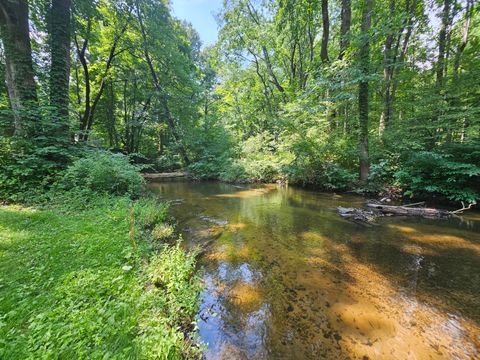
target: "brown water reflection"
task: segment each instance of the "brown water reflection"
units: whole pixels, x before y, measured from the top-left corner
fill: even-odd
[[[151,183],[151,187],[162,199],[175,200],[172,209],[188,246],[201,246],[207,250],[201,260],[204,270],[205,289],[199,317],[200,339],[209,345],[205,355],[207,359],[470,359],[480,357],[480,218],[474,214],[463,220],[439,221],[422,219],[384,218],[378,226],[368,227],[348,222],[335,213],[336,206],[361,206],[364,200],[359,197],[312,192],[290,187],[263,186],[241,187],[218,183]]]

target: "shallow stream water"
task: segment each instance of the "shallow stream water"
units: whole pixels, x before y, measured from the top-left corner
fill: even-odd
[[[460,219],[444,220],[391,217],[380,219],[377,225],[366,226],[342,219],[336,212],[336,207],[362,207],[365,198],[342,194],[323,193],[273,185],[240,186],[218,183],[163,182],[150,184],[151,189],[162,199],[172,201],[171,211],[177,220],[186,245],[201,250],[200,264],[203,268],[204,291],[198,319],[200,341],[208,345],[205,359],[480,359],[480,214],[472,212]]]

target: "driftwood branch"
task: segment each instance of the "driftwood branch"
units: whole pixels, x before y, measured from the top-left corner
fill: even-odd
[[[428,218],[444,219],[456,216],[464,211],[472,208],[476,203],[470,203],[467,207],[463,201],[462,204],[462,208],[457,210],[451,211],[422,207],[414,207],[416,206],[426,204],[423,202],[414,203],[400,206],[387,205],[375,203],[367,203],[365,206],[371,210],[355,208],[348,208],[338,207],[337,212],[343,217],[358,222],[371,223],[378,217],[388,215],[411,216],[420,216]]]
[[[466,207],[465,204],[462,200],[461,204],[462,202],[462,208],[454,211],[451,211],[451,214],[454,214],[463,213],[463,211],[471,209],[475,204],[476,203],[469,203],[468,207],[467,205]]]

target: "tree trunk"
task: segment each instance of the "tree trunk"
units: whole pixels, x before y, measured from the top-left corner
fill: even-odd
[[[59,122],[57,130],[60,135],[67,135],[68,131],[69,82],[70,76],[70,36],[71,32],[70,19],[70,14],[71,0],[52,0],[52,4],[50,10],[49,35],[51,55],[50,82],[50,101],[51,105],[54,109],[55,120]]]
[[[384,47],[383,62],[383,74],[384,72],[383,81],[383,103],[384,108],[380,116],[379,129],[379,137],[382,139],[386,128],[389,126],[391,119],[392,106],[391,91],[392,80],[395,62],[392,49],[394,41],[393,29],[389,28]],[[389,0],[389,10],[392,17],[395,13],[395,0]]]
[[[458,79],[460,63],[461,57],[465,49],[468,42],[469,32],[470,28],[470,24],[473,11],[473,0],[467,0],[464,23],[462,30],[462,39],[460,44],[457,49],[455,56],[454,67],[454,80],[457,81]]]
[[[369,203],[368,202],[367,207],[372,208],[379,211],[383,213],[400,215],[407,216],[420,216],[432,218],[440,218],[451,217],[452,213],[447,211],[430,208],[422,208],[402,206],[394,206]]]
[[[321,47],[321,51],[320,56],[323,63],[328,63],[329,61],[328,53],[329,31],[330,29],[328,7],[328,0],[322,0],[322,21],[323,27]]]
[[[446,44],[450,13],[451,0],[444,0],[444,6],[442,12],[442,19],[441,28],[439,33],[438,48],[439,49],[436,67],[436,83],[437,91],[440,92],[442,87],[443,87],[445,74],[445,66]]]
[[[15,133],[16,136],[29,136],[35,133],[37,118],[34,114],[37,104],[36,84],[34,78],[32,59],[31,46],[29,34],[28,11],[28,4],[26,0],[12,0],[8,1],[2,0],[0,3],[0,28],[2,40],[4,48],[6,67],[6,81],[9,98],[13,113]]]
[[[369,97],[369,80],[368,82],[369,68],[370,38],[369,32],[371,24],[371,15],[373,4],[373,0],[365,0],[363,4],[362,14],[361,33],[362,39],[358,55],[359,57],[359,65],[362,76],[361,80],[359,84],[358,95],[359,123],[359,151],[360,173],[360,180],[362,183],[366,183],[369,173],[369,150],[368,145]]]
[[[407,28],[404,36],[400,54],[399,53],[398,59],[395,60],[395,64],[392,76],[393,80],[391,87],[390,100],[390,119],[393,120],[393,116],[395,109],[394,105],[395,105],[396,90],[398,85],[398,76],[400,73],[401,69],[404,65],[404,63],[411,35],[412,35],[415,13],[416,8],[418,0],[413,0],[411,4],[406,3],[406,9],[409,15],[404,27],[401,30],[397,39],[396,50],[396,55],[400,46],[401,37],[404,29]]]
[[[341,23],[340,46],[340,50],[338,58],[340,60],[342,60],[346,50],[349,45],[349,35],[351,23],[351,0],[342,0],[341,15]]]
[[[81,48],[76,37],[74,38],[77,51],[77,55],[82,65],[84,71],[85,83],[85,109],[80,124],[80,133],[79,140],[84,141],[88,141],[89,131],[91,130],[93,123],[95,111],[104,91],[109,74],[110,69],[117,54],[117,47],[121,38],[127,29],[128,25],[128,21],[124,24],[119,33],[115,36],[109,52],[109,55],[106,62],[105,67],[98,91],[95,95],[91,103],[91,88],[89,70],[86,55],[91,27],[91,19],[88,19],[87,36]]]
[[[436,73],[436,82],[435,87],[436,93],[440,102],[444,97],[443,91],[446,73],[446,62],[447,44],[449,25],[450,20],[451,2],[453,0],[444,0],[444,4],[442,12],[441,22],[441,26],[439,34],[438,47],[438,56],[435,69]],[[433,114],[433,123],[439,125],[438,123],[442,105],[440,104],[434,108],[436,109]],[[437,140],[437,132],[432,137],[430,146],[433,148]]]
[[[143,41],[143,50],[152,78],[155,89],[160,96],[160,100],[162,104],[166,119],[175,140],[180,146],[180,150],[186,166],[190,164],[190,160],[188,156],[187,151],[182,141],[176,125],[175,120],[170,111],[168,104],[168,97],[165,93],[153,64],[148,47],[147,36],[146,30],[144,25],[140,7],[139,0],[135,1],[137,19],[139,23]]]
[[[462,41],[458,47],[455,55],[453,75],[455,85],[457,84],[459,77],[459,73],[461,58],[464,51],[468,42],[470,27],[471,18],[473,13],[473,0],[467,0],[464,23],[462,30]],[[469,126],[467,117],[464,117],[461,122],[460,137],[460,142],[462,143],[465,141],[466,129]],[[454,95],[453,100],[454,106],[458,108],[460,105],[460,99],[458,95]]]

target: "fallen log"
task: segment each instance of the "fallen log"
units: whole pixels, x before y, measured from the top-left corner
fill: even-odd
[[[447,218],[455,215],[451,212],[443,210],[439,210],[434,208],[426,208],[416,207],[398,206],[386,205],[380,204],[368,203],[367,207],[381,212],[385,214],[391,214],[407,216],[419,216],[431,218]]]
[[[144,178],[149,179],[167,179],[185,177],[189,177],[191,173],[185,172],[172,172],[168,173],[143,173],[141,174]]]

